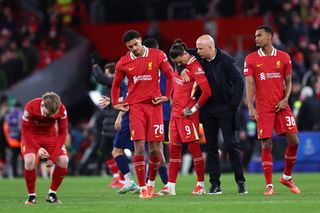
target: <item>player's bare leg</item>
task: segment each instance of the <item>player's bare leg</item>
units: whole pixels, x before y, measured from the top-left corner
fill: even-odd
[[[25,204],[36,204],[36,192],[35,188],[36,178],[37,175],[36,174],[35,168],[36,156],[34,153],[29,153],[24,155],[24,176],[28,192],[28,198],[25,202]]]
[[[296,134],[288,133],[286,135],[288,145],[287,146],[286,152],[285,155],[285,167],[283,175],[279,178],[279,182],[286,186],[290,189],[292,193],[296,194],[300,194],[301,192],[299,188],[294,184],[292,176],[292,170],[294,165],[296,161],[296,157],[299,143],[298,138]]]
[[[53,172],[52,176],[52,180],[51,185],[49,189],[48,195],[46,199],[47,202],[52,203],[60,204],[62,203],[57,197],[56,193],[64,178],[67,173],[67,171],[69,159],[66,155],[60,155],[57,160],[56,165]]]

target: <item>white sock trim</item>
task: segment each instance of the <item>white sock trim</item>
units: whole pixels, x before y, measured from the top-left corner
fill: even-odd
[[[292,176],[288,176],[284,174],[282,175],[283,177],[283,179],[288,180],[289,180],[293,177]]]
[[[202,186],[204,189],[205,186],[204,181],[199,182],[198,180],[197,185],[198,185]]]
[[[268,184],[265,186],[270,187],[274,188],[272,187],[274,187],[273,184]]]
[[[50,189],[49,188],[48,194],[52,193],[56,194],[56,191],[54,191]]]
[[[147,186],[148,184],[150,187],[150,184],[153,188],[155,185],[155,181],[148,180]]]

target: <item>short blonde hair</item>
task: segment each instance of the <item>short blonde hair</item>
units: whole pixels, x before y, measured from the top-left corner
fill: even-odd
[[[61,101],[60,96],[55,93],[50,91],[51,92],[46,92],[46,93],[42,95],[43,103],[45,107],[48,111],[50,115],[53,115],[58,112],[59,108],[61,104]]]

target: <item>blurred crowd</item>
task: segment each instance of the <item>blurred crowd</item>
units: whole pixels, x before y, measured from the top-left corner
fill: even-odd
[[[38,1],[46,3],[45,5],[39,5],[39,7],[44,7],[43,10],[34,10],[27,7],[27,1],[20,3],[15,0],[11,1],[0,1],[0,91],[5,90],[24,78],[28,76],[36,70],[45,67],[61,56],[66,52],[66,41],[62,30],[63,25],[62,16],[55,1]]]
[[[173,19],[200,18],[209,21],[218,17],[264,16],[275,29],[274,42],[275,47],[289,53],[292,59],[293,73],[293,85],[289,103],[292,109],[300,131],[320,131],[320,0],[196,0],[174,1],[142,0],[131,1],[77,0],[65,0],[35,1],[29,0],[19,4],[15,1],[0,1],[0,91],[10,87],[39,68],[45,67],[64,54],[67,50],[67,45],[62,26],[69,25],[77,25],[89,20],[93,23]],[[106,121],[107,112],[97,107],[97,111],[89,121],[81,121],[77,123],[70,123],[67,145],[70,156],[70,174],[76,175],[80,174],[95,175],[108,172],[104,160],[104,151],[101,147],[102,124]],[[11,97],[1,96],[0,101],[0,177],[14,177],[22,175],[21,162],[19,151],[20,136],[19,129],[19,116],[22,112],[22,107]],[[245,170],[250,160],[256,143],[256,123],[249,119],[246,99],[244,96],[241,108],[241,127],[240,136],[243,161]],[[239,52],[233,52],[239,64],[243,64],[243,59],[247,53]],[[108,89],[93,81],[96,86],[96,90],[108,95]],[[46,168],[38,169],[45,178],[48,173]],[[227,158],[224,152],[221,138],[221,159]],[[115,118],[107,119],[112,128]],[[189,171],[190,165],[185,167],[184,172]],[[112,77],[113,73],[106,73],[107,76]],[[89,15],[91,19],[84,19]],[[127,7],[131,11],[126,11]]]

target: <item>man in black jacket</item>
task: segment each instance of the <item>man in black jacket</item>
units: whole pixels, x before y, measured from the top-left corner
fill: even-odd
[[[206,103],[200,110],[200,118],[203,125],[206,138],[207,150],[207,164],[209,171],[211,187],[208,194],[222,194],[220,186],[220,179],[221,173],[220,168],[218,146],[218,132],[221,127],[226,149],[228,153],[235,176],[235,179],[238,186],[238,191],[240,194],[244,194],[248,193],[245,184],[245,179],[243,173],[239,148],[239,139],[238,135],[239,125],[239,116],[238,107],[242,99],[244,88],[244,80],[237,67],[233,58],[218,48],[215,47],[214,39],[208,35],[203,35],[197,39],[196,44],[197,50],[189,50],[191,54],[195,55],[202,64],[213,94]]]

